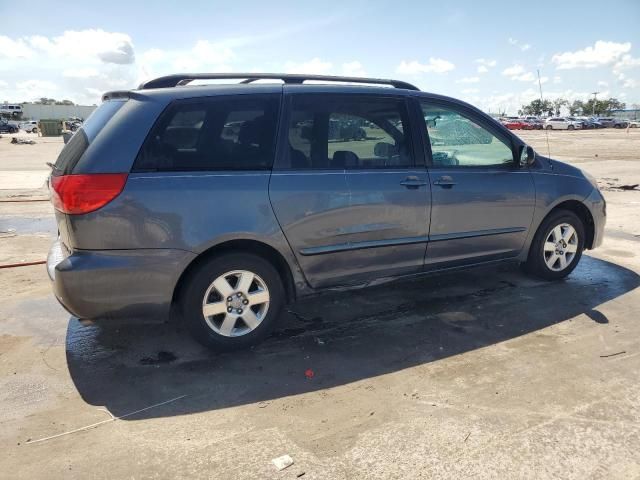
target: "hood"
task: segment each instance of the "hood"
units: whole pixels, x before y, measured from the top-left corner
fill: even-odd
[[[553,172],[557,174],[571,176],[581,178],[586,178],[582,170],[578,168],[565,163],[561,162],[557,160],[550,159],[551,168]]]

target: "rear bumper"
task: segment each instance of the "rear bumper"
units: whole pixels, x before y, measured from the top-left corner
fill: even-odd
[[[68,252],[60,242],[56,242],[51,248],[47,262],[47,270],[52,281],[55,295],[61,304],[72,314],[83,319],[136,318],[142,317],[163,320],[168,318],[174,289],[181,274],[195,256],[193,253],[180,250],[167,249],[88,251],[80,251]]]

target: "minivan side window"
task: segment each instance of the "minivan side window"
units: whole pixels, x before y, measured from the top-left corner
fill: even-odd
[[[368,169],[409,167],[414,165],[411,143],[408,133],[408,117],[404,100],[400,98],[347,95],[306,94],[292,96],[288,130],[288,150],[283,157],[283,164],[277,167],[287,169]]]
[[[177,171],[254,170],[271,169],[274,157],[276,129],[280,95],[250,96],[231,96],[191,99],[176,101],[163,112],[148,136],[135,162],[133,171]]]
[[[432,155],[432,165],[436,167],[503,167],[513,165],[513,155],[511,146],[469,118],[464,114],[451,108],[420,102],[426,124]]]

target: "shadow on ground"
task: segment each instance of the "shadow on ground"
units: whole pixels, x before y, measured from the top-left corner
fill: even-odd
[[[128,420],[179,415],[249,404],[332,387],[390,373],[508,340],[584,314],[583,320],[606,324],[608,320],[597,307],[636,288],[640,283],[640,276],[616,264],[584,256],[580,265],[567,280],[549,283],[530,279],[511,266],[493,267],[417,279],[355,291],[327,294],[293,304],[283,316],[279,329],[264,343],[251,350],[225,354],[212,353],[199,346],[176,325],[141,325],[106,329],[93,325],[86,326],[71,318],[67,333],[67,359],[72,379],[84,400],[93,405],[105,405],[114,415],[119,416],[183,395],[188,395],[179,401],[129,416]],[[316,375],[310,380],[303,373],[310,368]]]

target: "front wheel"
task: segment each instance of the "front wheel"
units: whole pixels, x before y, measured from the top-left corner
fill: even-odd
[[[575,127],[573,125],[569,125],[568,128],[568,130],[574,130]]]
[[[547,125],[546,128],[546,130],[551,130],[553,129],[552,125]]]
[[[271,263],[259,256],[242,253],[230,253],[210,258],[196,268],[186,279],[180,302],[185,321],[195,339],[209,348],[220,351],[234,350],[251,346],[265,338],[274,326],[284,304],[285,298],[283,284],[277,271]]]
[[[567,276],[577,265],[581,257],[584,248],[585,234],[585,227],[579,217],[569,210],[558,210],[547,217],[539,227],[531,244],[527,261],[524,266],[526,271],[538,277],[548,280],[556,280]]]

